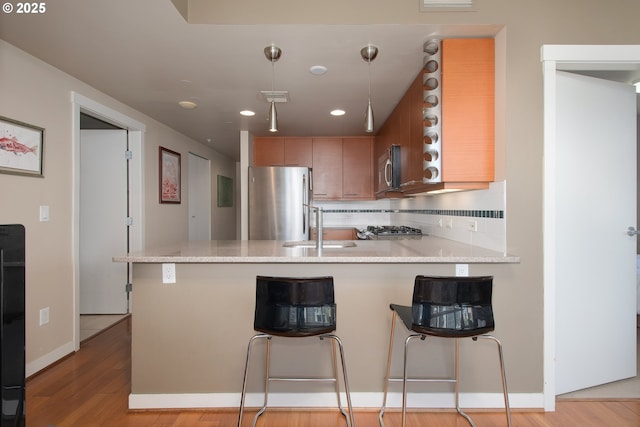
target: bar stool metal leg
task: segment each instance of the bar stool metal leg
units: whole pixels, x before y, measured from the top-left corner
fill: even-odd
[[[379,414],[379,422],[381,427],[385,427],[383,417],[386,407],[388,391],[390,380],[390,374],[393,346],[395,328],[395,324],[397,317],[397,312],[393,311],[392,317],[389,348],[388,353],[387,371],[386,371],[384,388],[382,405]]]
[[[352,405],[350,395],[343,345],[339,337],[332,335],[323,335],[319,337],[322,341],[325,338],[332,340],[333,363],[334,378],[339,408],[347,423],[348,427],[355,427]],[[241,398],[238,422],[238,427],[241,427],[244,413],[244,408],[246,396],[246,391],[251,353],[254,344],[258,339],[266,339],[265,375],[264,382],[264,395],[263,406],[257,412],[252,421],[252,427],[256,425],[258,418],[265,412],[268,405],[269,384],[271,380],[288,380],[281,378],[271,378],[270,373],[270,349],[272,336],[267,334],[258,334],[251,338],[248,346],[243,385],[241,394]],[[339,350],[347,400],[348,410],[348,414],[343,408],[341,400],[337,364],[337,355],[336,346]],[[308,378],[301,378],[298,380],[313,380]],[[292,381],[297,379],[288,379]]]
[[[259,416],[261,416],[265,411],[267,407],[268,401],[269,386],[271,377],[270,376],[270,352],[271,342],[272,336],[268,335],[266,337],[266,345],[265,368],[264,396],[263,404],[262,408],[257,412],[253,419],[252,423],[252,427],[255,427]]]
[[[334,377],[335,379],[339,410],[345,418],[347,422],[347,427],[354,427],[354,417],[351,399],[345,360],[343,344],[339,337],[335,335],[324,335],[319,338],[328,338],[333,340],[334,356]],[[335,345],[337,345],[339,350],[341,362],[345,389],[348,409],[348,416],[345,412],[342,406],[341,401],[338,377],[337,374],[337,366],[335,366]]]
[[[338,356],[337,342],[334,340],[332,340],[332,349],[333,371],[333,376],[335,383],[335,388],[338,406],[341,413],[348,421],[348,416],[342,405],[338,375]],[[322,339],[323,337],[319,338]]]
[[[492,340],[496,343],[498,348],[501,371],[502,382],[504,399],[507,422],[508,427],[512,426],[509,400],[506,376],[506,372],[504,360],[503,349],[501,342],[497,338],[492,335],[485,334],[474,338],[474,341],[480,338]]]
[[[251,338],[248,345],[243,384],[241,395],[240,409],[239,410],[238,427],[241,427],[244,410],[245,401],[246,395],[246,389],[249,371],[249,367],[252,348],[255,341],[259,339],[267,339],[267,344],[268,346],[271,338],[268,334],[258,334]],[[268,352],[267,350],[267,367],[268,365]],[[265,408],[266,406],[266,393],[265,395]],[[253,424],[255,426],[255,418]],[[262,413],[264,410],[263,406]]]
[[[407,389],[408,378],[407,371],[408,349],[408,343],[417,335],[409,335],[405,340],[404,356],[403,371],[402,399],[402,427],[405,427],[406,425]]]
[[[455,359],[454,368],[455,372],[454,376],[455,386],[455,404],[458,414],[465,418],[472,427],[476,427],[475,424],[469,415],[467,414],[461,409],[459,401],[459,340],[457,337],[455,340]]]

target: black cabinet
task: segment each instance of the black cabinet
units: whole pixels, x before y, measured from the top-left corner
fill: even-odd
[[[21,225],[0,225],[0,308],[2,321],[0,329],[0,396],[1,400],[0,427],[25,427],[25,270],[25,228]]]

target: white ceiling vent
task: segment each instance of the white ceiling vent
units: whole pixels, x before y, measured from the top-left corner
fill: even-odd
[[[261,91],[261,94],[264,99],[269,103],[273,102],[280,103],[284,103],[288,102],[288,91]]]
[[[461,10],[462,11],[473,10],[473,0],[421,0],[421,11],[432,11],[436,9]]]

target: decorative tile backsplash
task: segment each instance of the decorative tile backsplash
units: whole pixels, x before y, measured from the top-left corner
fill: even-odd
[[[396,213],[407,213],[429,215],[438,215],[459,216],[481,218],[504,218],[504,210],[457,210],[411,209],[324,209],[324,214],[330,214],[353,213],[357,214],[380,213],[387,213],[391,214]]]
[[[489,189],[400,199],[389,199],[360,202],[314,202],[314,204],[324,208],[324,227],[352,227],[363,228],[370,225],[404,225],[419,228],[426,234],[471,244],[506,253],[506,183],[502,181],[491,184]]]

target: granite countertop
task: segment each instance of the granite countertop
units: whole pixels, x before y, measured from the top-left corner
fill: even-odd
[[[113,257],[113,262],[154,263],[371,263],[520,263],[519,257],[442,238],[426,236],[421,239],[395,240],[363,240],[353,241],[356,247],[338,248],[323,248],[320,252],[315,248],[293,248],[283,247],[284,241],[264,240],[230,240],[190,241],[162,247],[152,248],[139,252]]]

